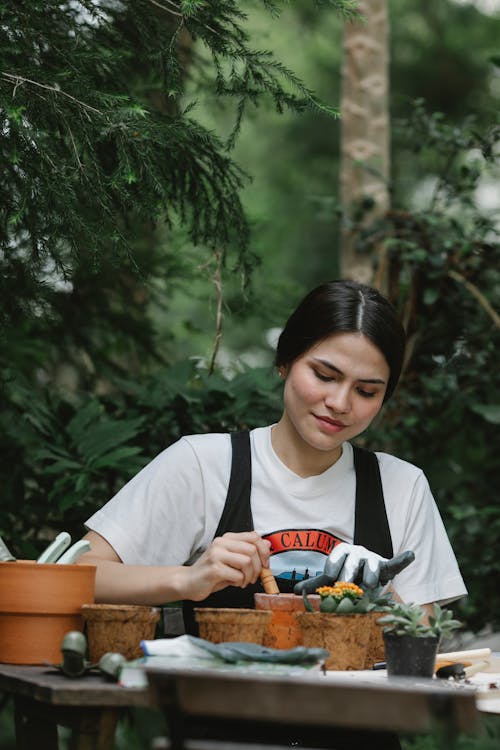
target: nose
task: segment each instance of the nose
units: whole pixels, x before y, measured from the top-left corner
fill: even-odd
[[[347,385],[337,383],[332,384],[325,397],[325,405],[329,409],[337,414],[343,414],[348,413],[351,409],[350,389]]]

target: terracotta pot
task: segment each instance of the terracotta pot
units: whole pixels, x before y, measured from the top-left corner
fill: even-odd
[[[439,641],[438,636],[416,637],[408,635],[400,636],[389,633],[384,633],[385,653],[385,658],[387,665],[387,672],[389,676],[401,676],[432,677],[434,673],[435,664]]]
[[[18,561],[14,562],[1,562],[0,567],[0,662],[15,664],[42,664],[46,662],[61,663],[61,645],[64,635],[70,630],[83,630],[82,603],[93,602],[96,567],[91,565],[39,564],[33,561]]]
[[[200,638],[216,643],[227,642],[249,642],[263,645],[263,640],[266,627],[272,616],[272,612],[243,608],[207,608],[195,608],[195,618],[198,624]]]
[[[280,649],[287,649],[303,645],[302,631],[295,615],[296,613],[305,611],[304,603],[302,597],[292,594],[274,594],[256,593],[254,597],[256,610],[271,611],[273,616],[266,627],[263,640],[263,646]],[[309,595],[308,598],[313,607],[319,610],[320,595]]]
[[[339,615],[327,613],[313,613],[305,612],[296,615],[302,629],[304,646],[309,647],[320,647],[329,651],[330,655],[325,662],[326,670],[359,670],[364,669],[368,644],[371,632],[371,625],[364,614],[348,615]]]
[[[82,614],[85,624],[88,646],[88,657],[91,663],[96,663],[106,653],[120,653],[128,660],[138,658],[144,655],[140,645],[141,640],[150,640],[154,638],[156,626],[160,617],[160,610],[156,607],[136,605],[91,604],[84,604],[82,608]]]
[[[370,636],[367,648],[367,651],[365,663],[365,669],[372,669],[373,665],[378,662],[383,662],[385,659],[385,648],[383,636],[383,626],[378,624],[379,618],[383,616],[383,612],[372,611],[365,614],[364,617],[367,618],[367,624],[370,629]]]

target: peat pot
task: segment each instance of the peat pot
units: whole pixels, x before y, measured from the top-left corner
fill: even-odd
[[[305,612],[296,615],[302,629],[304,647],[312,648],[316,647],[323,648],[329,651],[330,655],[325,662],[326,670],[363,670],[365,666],[368,645],[371,634],[371,621],[363,614],[346,614],[338,615],[333,613]]]
[[[33,561],[18,561],[0,563],[0,662],[14,664],[28,664],[61,663],[61,645],[64,635],[69,631],[83,631],[82,604],[93,602],[96,567],[92,565],[58,564],[40,564]]]
[[[272,617],[267,624],[264,634],[263,645],[270,648],[287,649],[303,645],[302,630],[295,614],[306,611],[302,597],[294,594],[277,594],[255,593],[254,598],[256,610],[271,611]],[[309,595],[308,599],[315,609],[319,609],[320,595]]]
[[[199,637],[214,643],[229,642],[248,642],[263,645],[264,634],[268,623],[272,617],[272,613],[268,611],[262,611],[246,608],[216,608],[204,607],[195,609],[195,618],[199,628]]]
[[[121,653],[128,661],[144,655],[140,645],[141,641],[154,639],[156,626],[160,618],[160,609],[151,606],[118,604],[84,604],[82,608],[82,614],[84,619],[88,645],[89,659],[92,663],[97,663],[105,653]]]
[[[384,633],[385,655],[388,676],[402,676],[433,677],[439,641],[438,636],[416,637],[408,635],[400,636],[389,633]]]
[[[378,620],[383,616],[383,612],[377,611],[372,611],[365,614],[364,616],[370,629],[370,637],[368,642],[367,651],[365,662],[365,669],[372,669],[374,664],[385,661],[385,648],[383,636],[383,626],[378,624]]]

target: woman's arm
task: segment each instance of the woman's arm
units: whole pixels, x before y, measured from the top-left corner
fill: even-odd
[[[435,612],[434,607],[434,602],[419,605],[424,611],[424,616],[422,617],[422,621],[424,624],[428,624],[429,620],[428,621],[429,616],[434,616]],[[388,588],[390,592],[392,597],[396,602],[403,603],[403,601],[401,598],[393,588],[390,584]]]
[[[423,610],[424,610],[425,614],[423,618],[422,617],[422,621],[425,625],[429,623],[429,617],[435,615],[434,604],[435,603],[428,603],[420,605]]]
[[[97,565],[95,593],[96,602],[143,604],[153,605],[188,599],[200,602],[210,594],[231,585],[243,588],[256,581],[262,568],[268,565],[270,543],[257,536],[256,532],[228,533],[215,539],[210,546],[192,566],[132,566],[124,564],[112,546],[99,534],[90,530],[84,538],[90,542],[92,549],[80,557],[78,562],[82,564],[93,564]]]

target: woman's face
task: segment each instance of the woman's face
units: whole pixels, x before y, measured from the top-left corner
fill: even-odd
[[[337,333],[319,342],[293,362],[287,371],[284,392],[284,411],[283,420],[293,441],[303,449],[324,452],[337,451],[342,442],[353,438],[365,430],[379,411],[382,405],[390,373],[389,367],[381,351],[361,333]]]

